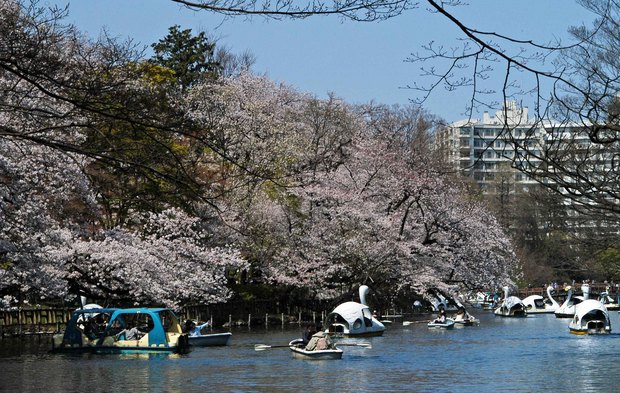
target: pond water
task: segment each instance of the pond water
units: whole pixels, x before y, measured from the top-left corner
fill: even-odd
[[[342,360],[307,361],[294,359],[287,347],[255,352],[254,344],[282,345],[301,335],[300,327],[235,329],[230,347],[195,348],[188,355],[70,355],[49,353],[50,337],[11,338],[0,341],[0,391],[21,392],[97,392],[101,391],[154,392],[291,392],[301,391],[322,392],[555,392],[611,392],[620,390],[620,324],[618,312],[610,311],[612,334],[605,336],[575,336],[568,332],[568,319],[557,319],[552,315],[531,315],[523,319],[495,317],[490,311],[472,311],[481,321],[480,326],[456,328],[448,331],[428,329],[424,323],[403,326],[401,321],[391,325],[382,337],[355,340],[343,338],[342,342],[370,342],[373,348],[343,347],[344,353]]]

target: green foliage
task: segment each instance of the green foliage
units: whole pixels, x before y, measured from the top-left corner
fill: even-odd
[[[162,39],[157,43],[152,44],[155,54],[151,61],[152,63],[160,65],[173,71],[175,76],[184,89],[191,86],[203,77],[213,78],[219,76],[221,66],[215,61],[214,56],[215,43],[211,42],[203,31],[196,35],[192,35],[191,29],[180,30],[179,25],[170,26],[168,35]]]
[[[617,248],[612,246],[598,252],[594,257],[593,264],[598,274],[602,276],[601,278],[609,281],[616,281],[620,280],[620,250]]]

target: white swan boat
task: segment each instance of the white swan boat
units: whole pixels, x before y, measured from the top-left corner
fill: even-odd
[[[494,314],[498,316],[509,317],[527,317],[527,309],[521,300],[521,299],[516,296],[508,296],[508,287],[504,287],[504,298],[502,302],[499,307],[495,309]]]
[[[449,300],[440,293],[436,292],[430,295],[429,303],[431,303],[431,312],[437,312],[442,309],[445,311],[457,311],[459,307],[464,307],[459,301],[455,299]]]
[[[583,301],[575,306],[575,314],[569,325],[569,329],[570,333],[578,335],[593,334],[609,334],[611,331],[611,325],[607,309],[599,300],[589,299]]]
[[[315,360],[323,360],[340,359],[342,358],[343,350],[339,348],[332,349],[318,350],[309,351],[305,350],[305,346],[302,339],[295,339],[289,342],[289,347],[292,353],[294,358],[300,359]]]
[[[381,336],[385,330],[385,326],[380,321],[373,317],[369,307],[366,304],[366,295],[370,289],[366,285],[362,285],[359,289],[360,303],[350,301],[339,305],[327,316],[328,326],[326,333],[347,336]]]
[[[608,310],[616,310],[620,309],[620,305],[609,295],[609,286],[605,291],[601,292],[598,299],[607,309]]]
[[[548,285],[547,290],[547,300],[543,296],[537,295],[533,295],[529,296],[522,300],[523,303],[527,309],[528,314],[553,313],[559,309],[560,305],[555,300],[552,296],[553,287]]]
[[[572,318],[575,314],[575,306],[583,301],[588,299],[589,295],[589,289],[590,289],[588,284],[583,284],[581,288],[582,288],[583,296],[573,296],[573,289],[571,286],[567,287],[568,293],[567,297],[564,303],[554,313],[557,318]]]

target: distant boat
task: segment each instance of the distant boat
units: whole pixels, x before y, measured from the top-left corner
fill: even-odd
[[[619,310],[620,306],[609,294],[609,287],[607,287],[606,291],[601,292],[598,299],[607,309],[608,310]]]
[[[583,284],[581,287],[584,296],[573,296],[573,289],[571,286],[567,287],[568,293],[567,297],[565,301],[555,312],[556,318],[572,318],[575,314],[575,306],[583,301],[588,299],[590,289],[588,284]]]
[[[385,326],[379,321],[373,317],[370,309],[366,304],[366,296],[369,290],[366,285],[362,285],[359,289],[360,303],[351,301],[341,304],[334,309],[327,317],[328,324],[327,333],[348,336],[381,336],[385,330]]]
[[[426,325],[430,328],[445,329],[450,329],[454,327],[455,323],[455,321],[454,320],[450,318],[446,318],[443,322],[436,320],[431,321]]]
[[[588,299],[590,300],[585,300],[575,306],[575,314],[569,325],[569,329],[570,333],[579,335],[592,334],[609,334],[611,331],[611,325],[607,309],[599,300]]]
[[[455,322],[455,326],[472,326],[480,323],[480,321],[472,315],[468,313],[465,309],[462,309],[462,312],[460,311],[451,318]]]
[[[498,316],[509,317],[527,317],[527,310],[521,299],[515,296],[508,296],[509,287],[504,287],[504,298],[502,302],[496,310],[495,308],[494,314]]]
[[[527,309],[528,314],[549,313],[554,313],[559,309],[560,305],[555,300],[552,295],[553,286],[548,286],[547,289],[547,299],[546,299],[539,295],[533,295],[529,296],[522,300],[523,303]]]
[[[431,311],[435,313],[442,309],[445,311],[457,311],[460,307],[464,307],[458,300],[454,299],[448,299],[438,292],[430,293],[430,298],[429,302],[431,303]]]

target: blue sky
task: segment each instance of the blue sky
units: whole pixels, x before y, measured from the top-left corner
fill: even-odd
[[[69,16],[67,20],[92,37],[97,37],[104,27],[114,36],[129,37],[147,46],[165,36],[169,27],[176,24],[194,31],[205,31],[234,53],[251,52],[258,58],[253,70],[265,74],[275,81],[287,83],[300,90],[324,97],[331,92],[351,103],[375,102],[405,105],[418,93],[402,88],[420,79],[419,66],[403,61],[413,52],[418,52],[421,46],[431,41],[453,42],[458,35],[456,28],[444,17],[430,13],[423,7],[387,21],[368,23],[343,21],[336,17],[318,17],[301,20],[275,21],[258,17],[226,19],[221,16],[203,11],[191,11],[169,0],[42,0],[41,5],[69,5]],[[451,11],[464,22],[481,30],[493,31],[523,39],[535,39],[545,43],[554,38],[568,39],[567,30],[570,25],[590,24],[592,16],[572,0],[471,0],[469,5],[456,8]],[[469,96],[466,92],[448,92],[439,88],[426,103],[425,108],[451,122],[462,119]]]

